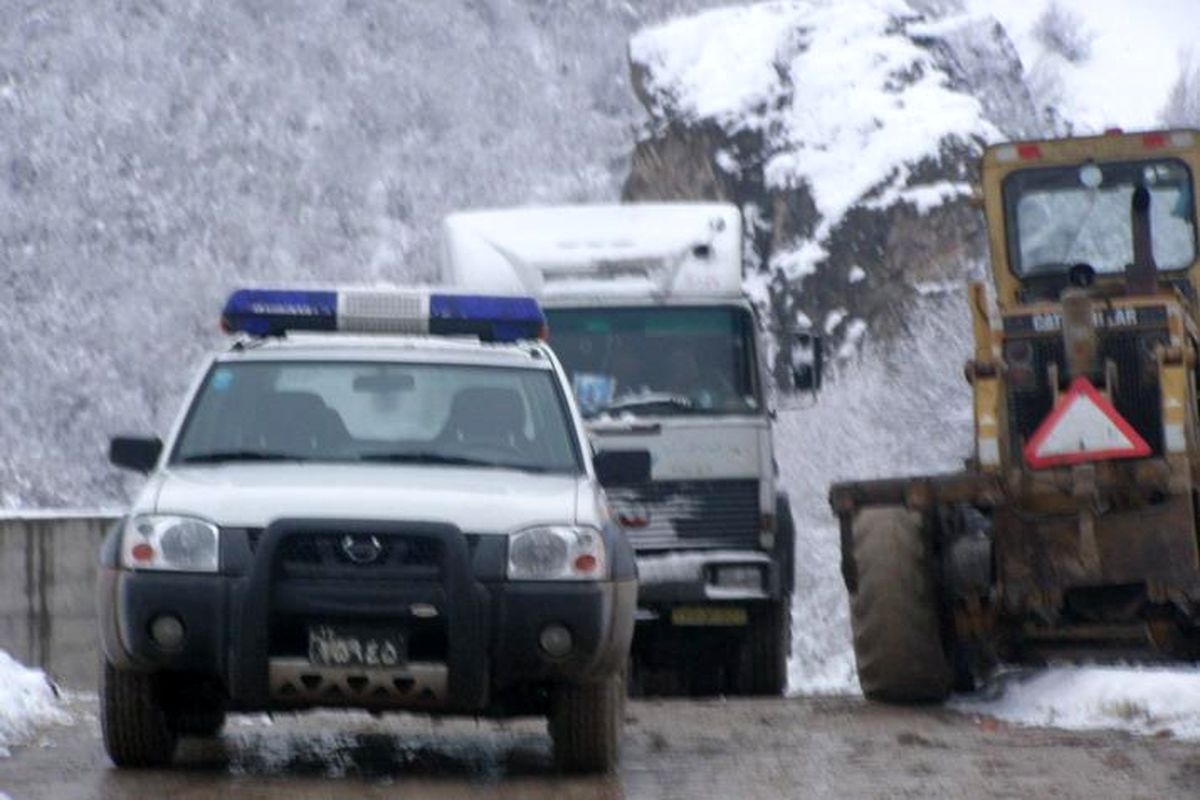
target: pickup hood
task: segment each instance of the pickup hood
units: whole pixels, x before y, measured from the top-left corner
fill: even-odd
[[[134,511],[189,514],[204,517],[219,525],[234,527],[265,527],[278,518],[315,518],[373,520],[406,520],[450,523],[472,533],[506,533],[537,523],[576,523],[579,494],[587,489],[587,478],[574,475],[545,475],[509,470],[450,466],[275,464],[236,464],[178,468],[162,471],[147,488]]]

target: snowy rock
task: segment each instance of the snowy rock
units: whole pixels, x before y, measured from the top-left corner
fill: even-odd
[[[993,18],[959,13],[957,6],[889,0],[837,3],[826,0],[786,0],[710,11],[641,31],[630,43],[632,86],[651,117],[636,148],[624,193],[627,199],[725,198],[755,211],[751,271],[765,272],[777,321],[794,316],[792,304],[779,302],[778,292],[790,293],[809,318],[822,318],[838,307],[887,339],[904,329],[913,305],[912,281],[961,279],[977,268],[985,242],[979,215],[966,204],[982,143],[1038,127],[1016,50]],[[855,353],[837,338],[831,352]]]

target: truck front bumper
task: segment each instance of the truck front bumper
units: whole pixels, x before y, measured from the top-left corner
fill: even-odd
[[[473,573],[464,538],[454,528],[441,529],[446,553],[441,580],[398,582],[362,580],[279,581],[273,553],[284,537],[307,527],[292,525],[277,531],[268,528],[244,574],[210,574],[128,571],[107,566],[101,570],[98,586],[102,644],[107,659],[120,668],[181,673],[216,681],[223,687],[231,710],[261,710],[327,706],[418,708],[453,713],[487,713],[526,687],[561,682],[578,682],[614,674],[623,667],[632,637],[637,584],[635,579],[567,582],[478,579]],[[392,667],[316,667],[308,662],[304,637],[308,625],[331,620],[345,624],[385,626],[411,632],[412,650],[408,659]],[[167,648],[151,634],[156,618],[174,616],[183,628],[182,642]],[[541,643],[547,626],[560,626],[569,632],[570,648],[561,655],[550,655]]]
[[[784,583],[779,564],[765,552],[752,550],[688,550],[657,554],[640,552],[637,558],[639,578],[639,602],[642,618],[670,605],[736,602],[747,603],[764,602],[779,598],[784,594]]]

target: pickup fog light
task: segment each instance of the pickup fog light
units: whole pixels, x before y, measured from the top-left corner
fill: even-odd
[[[157,615],[151,622],[149,629],[151,637],[157,645],[166,650],[174,650],[179,648],[182,644],[184,636],[184,626],[178,618],[169,614]]]
[[[569,654],[573,646],[573,638],[569,630],[561,624],[553,623],[544,627],[539,636],[539,643],[543,651],[548,655],[555,658],[560,658]]]
[[[607,570],[603,540],[598,530],[586,527],[562,526],[540,526],[521,531],[513,535],[509,544],[508,577],[514,579],[547,580],[593,580],[605,577]]]
[[[127,524],[123,534],[122,553],[122,566],[132,569],[204,572],[217,572],[219,560],[219,530],[215,525],[200,519],[171,515],[141,515],[132,518]]]
[[[762,569],[757,566],[738,565],[734,566],[719,566],[715,568],[713,583],[717,586],[725,588],[752,589],[757,590],[762,588],[763,584]]]

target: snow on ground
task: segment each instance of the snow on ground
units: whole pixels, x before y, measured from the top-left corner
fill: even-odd
[[[42,672],[24,667],[6,652],[0,649],[0,757],[8,757],[10,746],[29,742],[43,728],[52,724],[68,723],[71,719],[61,708],[53,689]]]
[[[984,714],[1020,725],[1047,726],[1077,730],[1119,728],[1142,734],[1170,734],[1181,738],[1200,739],[1200,669],[1120,667],[1062,667],[1045,670],[1013,672],[1001,677],[992,691],[982,696],[955,698],[950,707],[967,713]]]
[[[1134,4],[1124,0],[965,0],[971,13],[988,14],[999,20],[1014,43],[1040,101],[1053,105],[1078,133],[1098,133],[1111,126],[1135,129],[1155,127],[1184,60],[1200,58],[1196,35],[1200,27],[1200,4],[1193,0],[1143,0]],[[1063,23],[1049,31],[1042,22],[1049,8]]]

